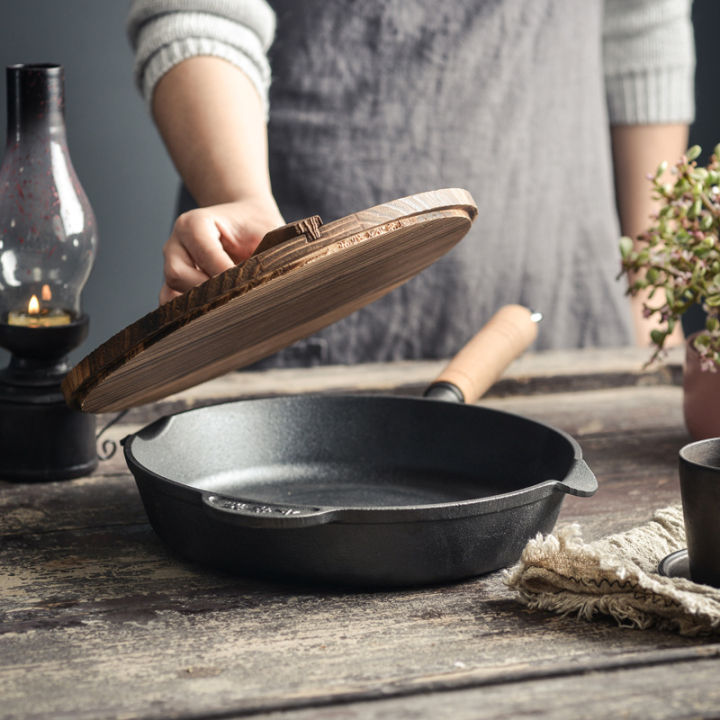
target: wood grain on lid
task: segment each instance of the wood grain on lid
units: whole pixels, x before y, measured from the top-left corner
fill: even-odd
[[[433,263],[465,235],[478,211],[469,192],[459,189],[445,189],[414,195],[371,208],[323,225],[310,224],[318,232],[303,234],[261,250],[243,263],[216,276],[144,316],[105,342],[70,371],[62,386],[68,404],[87,412],[115,411],[150,402],[255,362],[334,322],[387,293]]]

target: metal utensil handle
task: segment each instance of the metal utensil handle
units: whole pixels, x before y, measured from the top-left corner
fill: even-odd
[[[530,346],[537,336],[539,314],[519,305],[505,305],[488,322],[453,358],[427,390],[425,396],[471,403],[479,399],[494,382],[499,378],[511,362]]]
[[[257,528],[297,528],[328,523],[333,519],[334,510],[329,508],[305,507],[244,501],[210,493],[203,493],[202,498],[203,505],[206,510],[223,521],[238,525]]]

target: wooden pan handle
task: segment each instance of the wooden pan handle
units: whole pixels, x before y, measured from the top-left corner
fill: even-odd
[[[519,305],[508,305],[501,308],[487,323],[455,356],[426,391],[425,396],[451,398],[473,404],[499,378],[511,362],[530,346],[537,336],[537,321],[540,316],[527,308]]]

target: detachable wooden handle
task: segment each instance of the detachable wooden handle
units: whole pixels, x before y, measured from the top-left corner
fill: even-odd
[[[298,237],[305,236],[306,241],[317,240],[320,236],[320,227],[323,223],[319,215],[313,216],[292,222],[268,232],[254,250],[253,255],[257,255],[271,248]]]
[[[459,400],[469,403],[475,402],[502,374],[511,362],[530,346],[537,336],[537,320],[539,316],[527,308],[519,305],[508,305],[501,308],[488,322],[459,352],[449,363],[426,392],[426,396],[440,396],[440,393],[434,393],[433,388],[448,390]]]

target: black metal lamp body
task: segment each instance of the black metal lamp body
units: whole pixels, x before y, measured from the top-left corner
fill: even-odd
[[[79,412],[68,407],[59,386],[68,369],[67,353],[87,337],[88,317],[83,315],[75,321],[58,327],[25,327],[0,324],[0,345],[12,352],[10,364],[0,374],[0,479],[12,480],[43,481],[67,479],[87,474],[98,465],[95,441],[95,416]]]
[[[0,480],[57,480],[88,474],[97,464],[95,445],[95,418],[68,408],[59,387],[68,369],[67,354],[87,337],[88,317],[80,312],[80,293],[91,270],[97,242],[94,213],[73,169],[67,146],[64,113],[63,69],[57,65],[15,65],[7,68],[7,144],[0,171],[0,345],[13,354],[7,368],[0,372]]]

